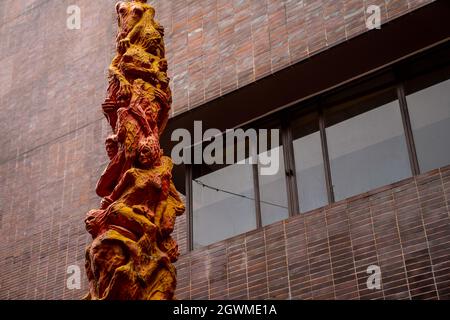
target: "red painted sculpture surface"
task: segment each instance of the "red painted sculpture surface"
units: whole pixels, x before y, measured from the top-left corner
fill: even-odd
[[[159,143],[159,138],[168,120],[171,98],[163,38],[165,30],[154,20],[155,10],[144,0],[133,0],[129,2],[120,2],[116,5],[119,29],[117,39],[117,52],[110,66],[110,81],[107,98],[102,107],[114,133],[106,139],[106,149],[110,162],[97,184],[96,193],[103,198],[100,208],[89,212],[86,218],[86,228],[93,238],[93,242],[86,250],[86,268],[90,289],[85,299],[98,300],[120,299],[145,300],[160,300],[173,299],[176,285],[176,271],[173,264],[178,258],[178,246],[171,236],[176,218],[184,212],[184,206],[171,179],[172,163],[170,158],[163,156]]]

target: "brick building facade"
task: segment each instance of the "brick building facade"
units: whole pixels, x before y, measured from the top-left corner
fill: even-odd
[[[90,240],[83,223],[85,213],[100,204],[94,190],[96,182],[108,161],[102,143],[110,131],[100,109],[107,83],[107,67],[114,53],[115,23],[114,1],[66,0],[9,0],[0,2],[0,121],[2,150],[0,159],[0,299],[80,299],[88,289],[84,273],[84,248]],[[180,218],[175,231],[182,253],[178,264],[178,299],[443,299],[450,297],[450,167],[445,166],[381,187],[199,249],[189,251],[187,215]],[[153,0],[158,19],[166,30],[166,43],[173,96],[173,121],[210,105],[214,106],[270,78],[341,46],[354,43],[369,33],[366,27],[366,9],[370,4],[380,5],[383,24],[394,28],[404,19],[417,17],[426,10],[433,12],[446,1],[414,0],[346,0],[338,1],[316,0],[252,0],[236,1],[215,0],[165,1]],[[382,270],[382,290],[370,290],[366,288],[367,268],[377,264]],[[69,291],[66,286],[68,265],[78,265],[82,271],[82,289]],[[66,29],[67,7],[73,3],[81,8],[81,30]],[[291,79],[307,88],[308,78]],[[404,38],[411,37],[410,30],[404,29]],[[390,50],[383,48],[379,56]],[[357,65],[358,61],[344,61]]]

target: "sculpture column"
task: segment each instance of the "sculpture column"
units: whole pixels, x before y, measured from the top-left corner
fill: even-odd
[[[118,18],[117,51],[109,69],[110,73],[107,97],[102,109],[113,131],[106,141],[106,147],[110,162],[97,183],[96,192],[102,199],[100,208],[89,211],[85,220],[87,230],[92,236],[93,240],[86,250],[86,269],[90,290],[84,299],[97,300],[123,299],[128,300],[173,300],[176,286],[176,270],[173,264],[179,256],[177,242],[170,236],[174,228],[176,217],[184,213],[184,206],[172,181],[172,161],[164,155],[158,142],[168,120],[171,103],[171,97],[164,43],[164,29],[155,20],[155,10],[144,0],[134,0],[127,2],[119,2],[116,6]]]

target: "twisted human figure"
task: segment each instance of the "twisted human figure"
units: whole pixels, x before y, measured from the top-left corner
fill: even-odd
[[[116,6],[118,18],[117,52],[111,64],[107,97],[102,107],[112,131],[104,143],[110,161],[97,183],[96,192],[102,198],[99,208],[89,211],[85,220],[87,231],[92,235],[93,241],[86,249],[86,270],[89,283],[89,292],[84,299],[99,300],[122,299],[131,300],[173,300],[176,286],[176,270],[173,264],[179,256],[177,242],[171,237],[177,217],[184,213],[184,205],[172,181],[172,160],[164,155],[159,143],[159,139],[168,121],[171,97],[163,37],[165,31],[155,20],[155,10],[143,0],[134,0],[127,2],[119,2]]]

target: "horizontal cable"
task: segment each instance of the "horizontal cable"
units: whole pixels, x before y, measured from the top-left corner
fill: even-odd
[[[201,186],[215,191],[224,193],[247,199],[250,200],[255,201],[255,199],[247,196],[229,191],[225,190],[215,187],[208,185],[198,180],[194,179],[192,180]],[[262,200],[260,200],[260,203],[262,203],[273,206],[278,207],[285,209],[289,209],[287,207],[273,203]]]

